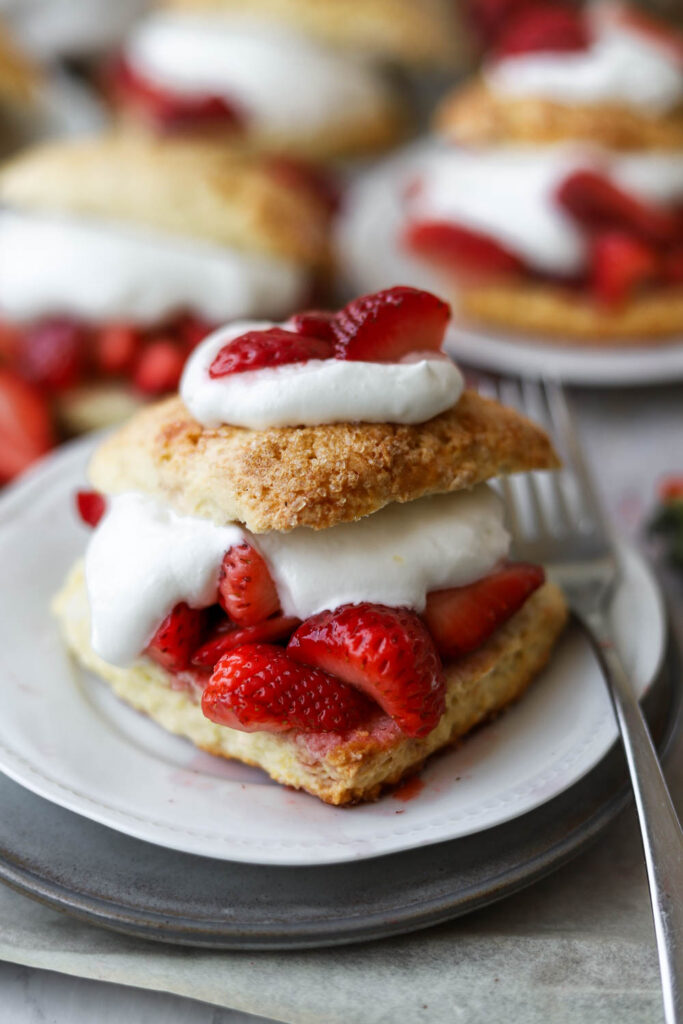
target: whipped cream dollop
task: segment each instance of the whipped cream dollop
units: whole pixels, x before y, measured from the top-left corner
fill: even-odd
[[[305,269],[286,261],[131,226],[58,214],[18,212],[7,209],[0,211],[0,317],[18,321],[59,314],[95,321],[129,319],[139,323],[152,323],[180,311],[190,311],[210,321],[223,321],[251,315],[284,315],[303,301],[309,282]]]
[[[290,364],[237,373],[214,379],[209,376],[209,368],[221,348],[244,333],[288,324],[245,321],[227,326],[213,333],[196,348],[186,364],[180,384],[180,394],[188,410],[204,426],[212,428],[224,423],[259,430],[271,427],[316,425],[343,422],[383,422],[413,424],[427,421],[455,404],[465,388],[462,374],[449,358],[439,353],[411,356],[398,363],[378,363],[329,359]]]
[[[503,58],[488,65],[483,72],[488,89],[497,94],[509,97],[538,97],[569,104],[619,103],[656,115],[670,110],[683,100],[683,71],[675,54],[665,45],[610,13],[609,5],[597,5],[588,15],[592,40],[587,50],[562,53],[526,53]]]
[[[234,15],[157,12],[144,19],[132,34],[125,49],[125,59],[134,72],[166,90],[190,96],[214,95],[222,97],[245,113],[250,123],[259,130],[276,136],[328,130],[330,124],[342,126],[345,121],[353,122],[386,105],[386,87],[380,75],[354,56],[333,51],[321,43],[280,26]]]
[[[597,170],[634,195],[664,203],[674,202],[683,197],[683,153],[662,153],[614,156],[586,146],[543,147],[500,147],[494,150],[472,151],[451,148],[438,150],[420,166],[418,189],[405,207],[410,220],[451,221],[493,237],[535,269],[558,274],[572,274],[581,270],[587,263],[587,235],[557,201],[555,195],[562,182],[576,170]]]
[[[283,613],[303,619],[322,610],[365,601],[423,611],[429,591],[470,583],[488,574],[509,551],[509,537],[503,525],[503,506],[498,496],[484,484],[471,491],[427,497],[403,504],[393,504],[359,521],[318,531],[302,527],[288,533],[252,534],[236,525],[218,526],[205,519],[179,515],[157,500],[131,491],[108,499],[108,510],[92,536],[86,554],[86,584],[91,608],[92,648],[107,662],[125,666],[143,652],[164,618],[179,601],[201,609],[216,601],[218,575],[224,552],[245,540],[262,553],[277,587]]]

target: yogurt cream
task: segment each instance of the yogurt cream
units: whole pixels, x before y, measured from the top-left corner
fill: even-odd
[[[609,6],[597,5],[591,18],[592,43],[587,50],[567,53],[528,53],[504,58],[489,65],[484,72],[484,78],[489,89],[494,93],[512,98],[539,97],[568,104],[620,103],[653,115],[661,114],[671,109],[683,100],[683,72],[673,53],[646,35],[609,14]]]
[[[277,587],[283,613],[303,619],[322,610],[365,601],[422,611],[430,591],[471,583],[489,573],[508,552],[510,539],[503,525],[503,508],[499,497],[484,484],[471,491],[426,497],[409,503],[391,505],[360,521],[317,531],[302,527],[288,533],[252,534],[236,525],[218,526],[205,519],[179,515],[152,498],[131,492],[108,499],[108,510],[92,536],[86,555],[86,581],[91,609],[93,649],[106,661],[124,666],[142,654],[162,620],[181,600],[193,607],[206,607],[216,601],[219,568],[225,551],[245,540],[262,553]]]
[[[237,16],[157,12],[145,19],[132,34],[125,51],[125,59],[134,72],[161,88],[187,96],[213,95],[223,97],[245,113],[251,124],[259,130],[276,136],[328,130],[330,124],[338,125],[366,117],[373,109],[382,110],[386,103],[386,90],[382,78],[355,57],[334,52],[322,44],[279,26]]]
[[[209,321],[223,321],[256,314],[283,315],[304,301],[309,279],[304,268],[286,261],[119,224],[46,213],[32,213],[2,210],[0,214],[0,317],[17,322],[59,313],[90,321],[129,320],[142,324],[153,323],[180,311],[190,311]]]
[[[209,368],[219,350],[231,340],[251,330],[264,330],[277,325],[270,322],[248,322],[244,321],[213,332],[190,356],[181,379],[180,394],[188,410],[202,425],[211,428],[224,423],[259,430],[273,427],[326,424],[340,422],[385,422],[411,424],[424,422],[454,405],[464,390],[464,381],[458,368],[445,356],[433,352],[395,364],[337,360],[318,360],[244,372],[213,379],[209,375]]]

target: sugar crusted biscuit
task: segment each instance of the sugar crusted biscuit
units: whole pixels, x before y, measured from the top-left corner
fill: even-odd
[[[547,661],[568,614],[561,592],[549,582],[530,597],[526,604],[477,651],[446,668],[447,683],[446,710],[436,728],[424,739],[407,738],[381,711],[367,728],[359,728],[346,737],[324,734],[272,734],[265,732],[246,733],[213,723],[203,716],[196,696],[170,688],[170,679],[164,669],[145,657],[130,668],[118,668],[105,663],[94,652],[90,644],[88,603],[81,564],[75,566],[53,607],[65,640],[79,662],[109,683],[118,696],[171,732],[189,738],[195,745],[215,755],[236,759],[264,769],[275,781],[308,791],[328,803],[339,805],[377,799],[383,788],[416,771],[430,754],[457,742],[460,738],[519,698]]]
[[[210,429],[198,424],[176,396],[144,409],[98,447],[88,470],[92,484],[106,494],[136,489],[161,499],[181,513],[208,518],[218,523],[241,522],[254,532],[285,531],[301,526],[322,529],[366,516],[393,502],[405,502],[430,494],[468,488],[499,474],[557,467],[559,463],[546,433],[518,413],[468,390],[455,407],[425,423],[414,425],[347,423],[316,426],[271,428],[259,431],[225,425]]]

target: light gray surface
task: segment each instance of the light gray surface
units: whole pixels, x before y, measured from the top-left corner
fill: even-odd
[[[295,1024],[393,1024],[397,1021],[476,1024],[504,1020],[510,1024],[646,1024],[662,1022],[656,956],[637,826],[631,810],[610,829],[595,848],[533,888],[467,918],[417,935],[344,949],[303,953],[228,954],[163,947],[130,939],[83,925],[0,888],[0,959],[90,978],[176,993]],[[683,471],[683,387],[612,395],[584,392],[577,395],[588,450],[608,505],[622,532],[633,537],[652,504],[655,482],[665,472]],[[12,1007],[11,1024],[80,1024],[94,1020],[154,1023],[163,1016],[165,1024],[243,1024],[241,1020],[198,1004],[35,972],[6,968],[0,974],[0,1008]],[[683,791],[683,739],[667,767],[679,807]]]

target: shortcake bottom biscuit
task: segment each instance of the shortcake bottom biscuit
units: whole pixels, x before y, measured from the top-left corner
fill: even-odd
[[[547,582],[481,649],[447,668],[447,707],[438,725],[427,737],[416,739],[404,736],[390,718],[380,712],[368,725],[347,735],[254,732],[246,733],[210,722],[202,714],[197,695],[170,687],[171,678],[162,668],[144,657],[128,669],[114,667],[101,660],[90,647],[88,603],[81,564],[73,569],[53,607],[66,641],[80,663],[108,682],[118,696],[174,734],[182,735],[207,752],[263,768],[276,781],[308,792],[331,804],[339,805],[377,799],[383,788],[416,771],[429,755],[456,742],[469,731],[519,698],[547,661],[566,620],[567,610],[560,590]]]

